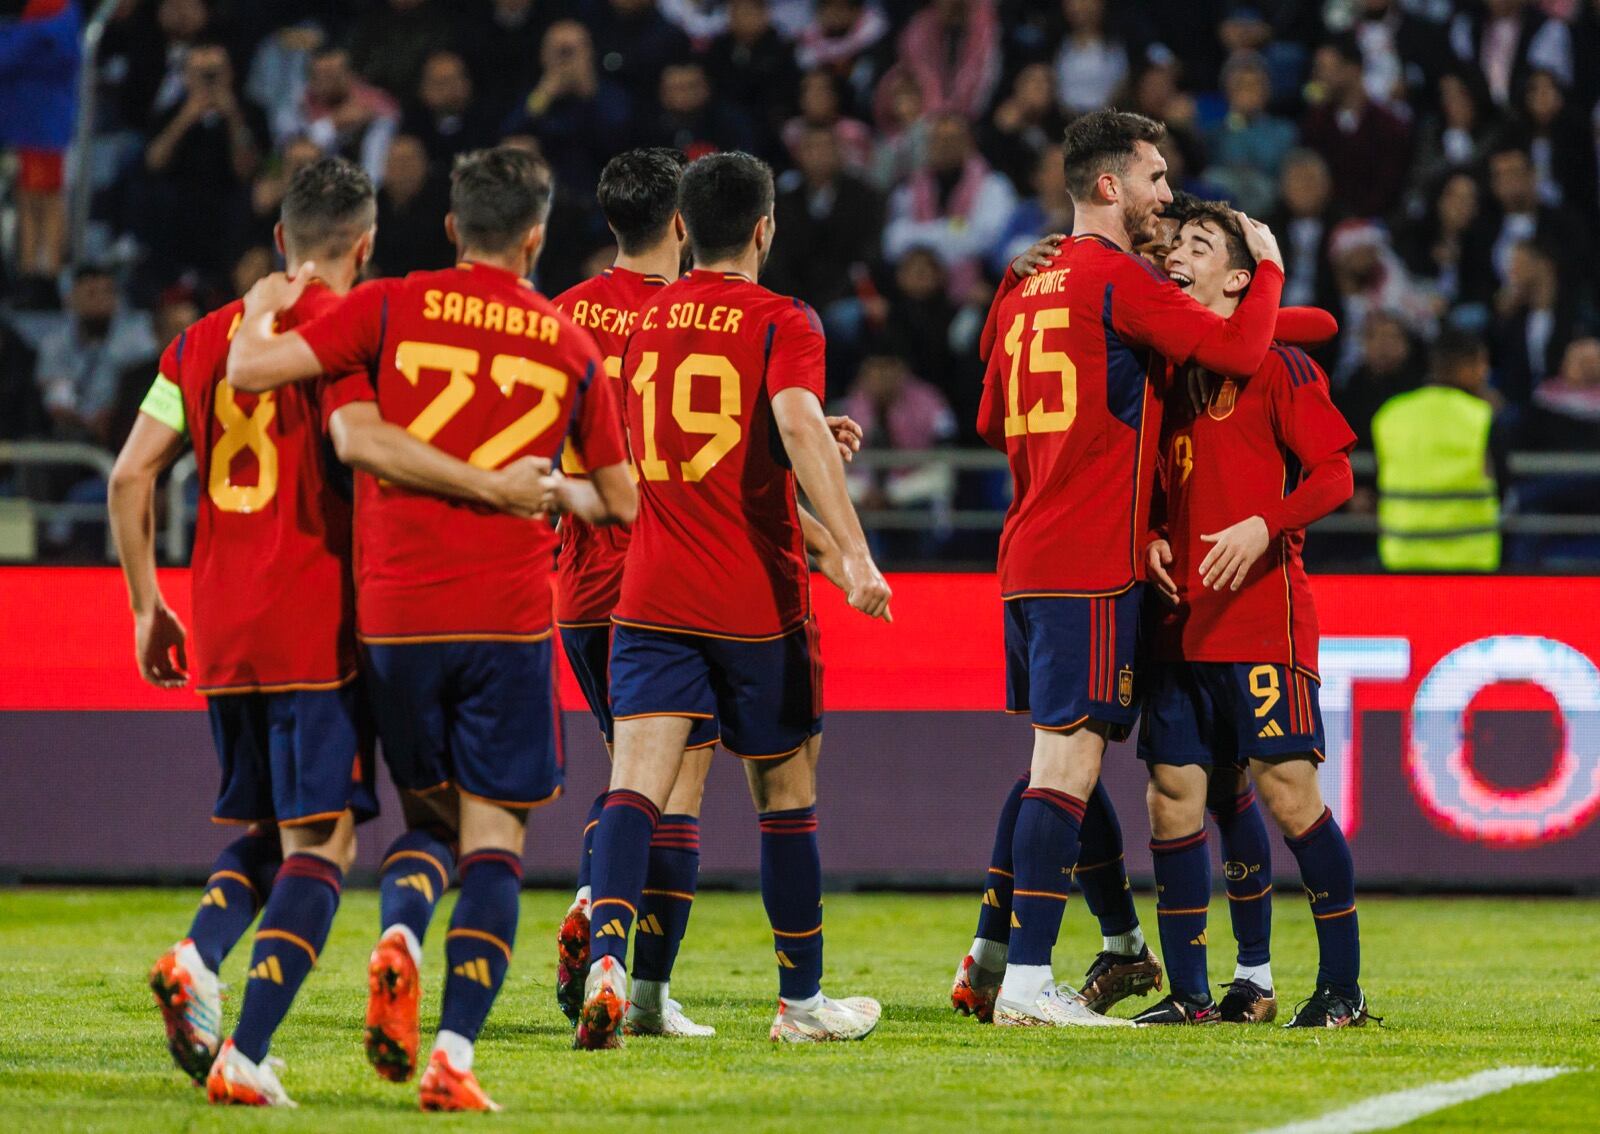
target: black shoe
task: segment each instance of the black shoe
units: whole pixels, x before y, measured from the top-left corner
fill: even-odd
[[[1078,995],[1080,1000],[1096,1013],[1105,1014],[1110,1007],[1132,995],[1146,996],[1152,988],[1159,990],[1163,987],[1163,969],[1160,961],[1147,945],[1139,955],[1100,952],[1088,969]]]
[[[1240,978],[1230,983],[1227,991],[1220,1004],[1220,1014],[1222,1022],[1239,1023],[1267,1023],[1276,1019],[1277,1003],[1273,991],[1263,989],[1248,980]]]
[[[1222,1018],[1218,1005],[1209,999],[1203,1002],[1192,1002],[1173,995],[1166,998],[1133,1018],[1133,1022],[1140,1025],[1211,1024],[1220,1022]]]
[[[1364,994],[1358,988],[1354,1002],[1329,988],[1323,988],[1298,1006],[1293,1018],[1283,1026],[1289,1028],[1336,1028],[1364,1026],[1369,1020],[1382,1024],[1382,1018],[1370,1014]]]

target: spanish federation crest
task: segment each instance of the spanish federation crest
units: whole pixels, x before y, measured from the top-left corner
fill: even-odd
[[[1125,665],[1118,673],[1117,693],[1119,704],[1124,707],[1131,705],[1133,694],[1133,670]]]

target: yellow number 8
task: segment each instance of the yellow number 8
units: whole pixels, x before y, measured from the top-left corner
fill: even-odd
[[[237,403],[233,389],[225,379],[217,383],[213,414],[224,429],[211,454],[207,491],[216,507],[225,512],[250,513],[260,511],[274,498],[278,485],[278,451],[267,430],[276,416],[275,392],[261,394],[254,411],[247,413]],[[231,480],[231,465],[237,455],[247,450],[255,455],[258,466],[257,482],[252,485],[236,485]]]

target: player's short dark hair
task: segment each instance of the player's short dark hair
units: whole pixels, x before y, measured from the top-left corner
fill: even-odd
[[[775,196],[772,170],[764,161],[738,150],[704,156],[688,165],[681,182],[679,201],[696,261],[706,263],[736,256],[746,248],[759,219],[772,213]]]
[[[375,192],[371,179],[359,166],[341,157],[323,157],[307,165],[294,175],[282,203],[280,215],[286,246],[302,259],[317,255],[341,255],[376,222]]]
[[[688,161],[680,151],[662,146],[628,150],[612,158],[601,171],[597,195],[599,205],[608,224],[616,235],[620,250],[626,255],[641,251],[660,241],[678,208],[679,185]]]
[[[1254,273],[1257,266],[1255,258],[1251,255],[1235,210],[1227,202],[1206,200],[1187,195],[1177,216],[1180,226],[1192,223],[1207,223],[1214,226],[1222,235],[1227,253],[1227,265],[1230,270],[1244,270]],[[1170,207],[1164,211],[1164,215],[1172,215]]]
[[[1098,177],[1107,172],[1123,177],[1140,141],[1155,145],[1165,137],[1166,129],[1163,124],[1141,114],[1108,108],[1082,115],[1066,127],[1063,139],[1063,165],[1068,191],[1076,201],[1089,201]]]
[[[487,252],[502,252],[521,242],[531,228],[547,219],[553,190],[552,174],[546,162],[522,148],[503,145],[461,154],[456,160],[451,176],[450,206],[459,239],[468,247]]]
[[[1431,350],[1430,365],[1433,378],[1437,381],[1448,381],[1465,365],[1479,362],[1486,356],[1488,349],[1482,337],[1460,328],[1448,325],[1442,329]]]

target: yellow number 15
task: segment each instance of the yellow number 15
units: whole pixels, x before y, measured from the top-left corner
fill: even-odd
[[[738,416],[742,410],[742,389],[739,372],[725,355],[690,354],[676,367],[671,380],[671,413],[682,433],[707,436],[706,442],[687,460],[679,462],[682,480],[692,483],[700,481],[741,441],[743,428]],[[670,478],[670,464],[659,456],[656,434],[659,409],[657,374],[660,361],[658,351],[643,352],[631,380],[632,389],[641,397],[643,456],[639,463],[639,473],[645,480],[660,481]],[[716,379],[718,394],[718,409],[713,412],[691,408],[695,378]]]
[[[1003,425],[1006,437],[1032,433],[1037,434],[1067,431],[1075,420],[1077,408],[1077,374],[1075,365],[1065,352],[1045,350],[1043,346],[1044,332],[1054,329],[1066,329],[1069,325],[1070,309],[1062,307],[1037,310],[1033,316],[1027,363],[1029,373],[1034,375],[1055,374],[1059,376],[1062,405],[1060,410],[1046,410],[1043,396],[1024,412],[1021,408],[1021,389],[1022,343],[1026,313],[1017,314],[1005,336],[1004,349],[1011,360],[1007,388],[1007,414]]]

